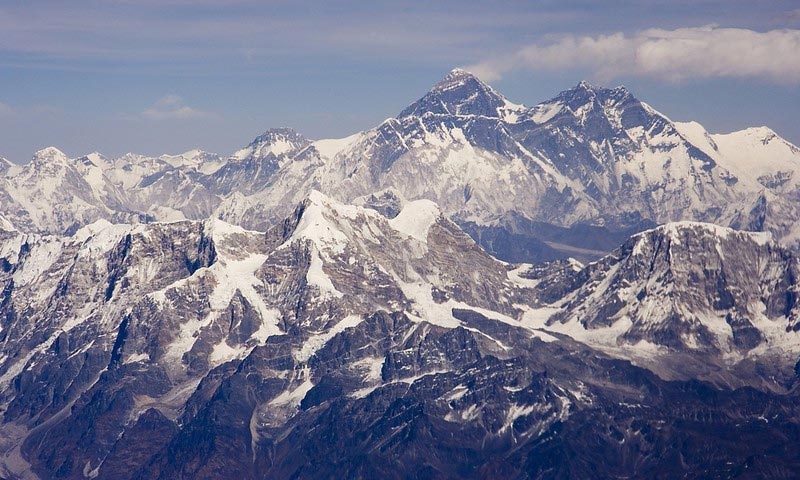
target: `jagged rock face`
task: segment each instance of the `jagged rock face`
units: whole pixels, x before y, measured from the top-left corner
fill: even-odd
[[[634,236],[612,254],[580,271],[551,269],[533,277],[542,279],[542,288],[550,301],[562,295],[555,303],[561,309],[547,321],[555,329],[622,357],[653,355],[654,361],[645,363],[665,377],[687,378],[697,366],[690,365],[696,361],[729,365],[739,363],[743,365],[755,358],[776,357],[775,365],[784,364],[782,372],[776,375],[775,383],[777,387],[795,375],[788,368],[796,353],[798,270],[800,264],[795,256],[772,242],[768,234],[745,233],[701,223],[677,223],[664,226]],[[662,361],[664,352],[673,352],[685,361]],[[723,366],[719,376],[720,380],[730,373]],[[734,377],[722,381],[738,384]]]
[[[221,199],[201,183],[202,178],[195,172],[187,172],[182,169],[168,167],[163,170],[143,178],[131,195],[133,206],[147,215],[151,221],[160,220],[202,219],[207,217],[221,204]]]
[[[66,240],[3,232],[2,366],[4,424],[27,430],[21,452],[43,476],[79,477],[97,470],[110,457],[112,471],[125,468],[114,463],[147,459],[168,446],[157,441],[128,458],[132,435],[146,435],[150,428],[166,435],[189,434],[194,416],[216,397],[205,397],[210,382],[233,364],[262,357],[272,364],[278,347],[290,356],[274,365],[265,382],[278,382],[261,393],[264,415],[294,416],[299,400],[286,393],[317,382],[308,365],[316,350],[338,333],[361,322],[365,316],[377,311],[404,310],[415,319],[406,323],[404,332],[418,328],[444,333],[461,323],[452,313],[452,305],[467,305],[512,315],[526,295],[507,278],[507,268],[487,255],[428,203],[408,205],[392,222],[374,211],[338,205],[315,194],[294,215],[265,234],[243,230],[217,221],[158,224],[135,227],[97,223]],[[55,448],[77,431],[93,431],[67,448]],[[274,408],[264,405],[281,393],[290,398]],[[369,371],[367,387],[381,379]],[[455,258],[467,259],[463,266],[453,265]]]
[[[582,83],[574,89],[564,92],[551,101],[535,107],[532,115],[511,127],[515,136],[525,148],[551,160],[560,173],[583,187],[586,195],[598,203],[594,207],[607,224],[625,226],[641,219],[648,219],[658,223],[684,219],[721,222],[726,201],[741,199],[719,176],[729,174],[707,155],[685,139],[668,119],[634,97],[623,86],[610,90]],[[626,198],[625,204],[620,204],[619,198]]]
[[[4,213],[15,227],[30,231],[48,231],[58,234],[71,234],[82,226],[102,218],[115,218],[121,221],[129,221],[137,216],[127,207],[126,194],[120,189],[104,180],[102,169],[87,159],[69,159],[61,152],[54,148],[47,148],[36,153],[30,163],[22,168],[10,168],[2,180],[1,194],[4,199]]]
[[[371,209],[342,205],[316,192],[268,232],[247,231],[216,220],[131,226],[96,223],[65,239],[0,231],[0,321],[2,404],[0,472],[9,478],[35,473],[41,478],[328,478],[333,477],[561,478],[565,476],[695,476],[710,470],[722,474],[788,475],[800,462],[794,452],[798,420],[795,375],[775,376],[793,368],[798,354],[794,299],[797,259],[763,237],[699,224],[674,225],[643,233],[600,262],[584,267],[573,261],[534,268],[504,264],[487,255],[430,201],[408,202],[391,220]],[[618,325],[608,305],[621,300],[634,325],[658,327],[614,331],[623,346],[615,350],[590,334]],[[670,380],[652,365],[682,362],[689,357],[696,360],[682,378]],[[731,335],[720,335],[706,310],[730,316]],[[696,321],[653,315],[659,305],[698,315]],[[720,368],[749,387],[732,391]],[[783,356],[773,354],[778,328],[784,333]],[[643,340],[663,346],[636,350]]]
[[[19,234],[6,239],[3,247],[8,267],[3,280],[3,298],[4,316],[2,325],[4,382],[16,375],[15,386],[19,395],[5,389],[4,396],[13,395],[4,412],[6,420],[20,420],[37,424],[74,401],[74,394],[94,382],[101,369],[119,361],[120,349],[125,340],[130,319],[127,309],[131,301],[181,279],[213,261],[215,254],[212,246],[197,225],[185,224],[159,225],[144,229],[109,226],[99,232],[81,231],[67,243],[53,238],[38,239]],[[34,388],[43,381],[48,385],[46,389]],[[182,242],[194,242],[196,246],[188,246]]]
[[[205,182],[213,191],[225,195],[235,192],[250,194],[261,191],[270,185],[273,175],[282,167],[282,163],[290,161],[312,142],[290,129],[272,129],[255,139],[245,148],[235,153],[229,161],[214,173]]]

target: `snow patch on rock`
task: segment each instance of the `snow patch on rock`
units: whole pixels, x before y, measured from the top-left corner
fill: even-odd
[[[397,231],[421,241],[427,243],[428,232],[432,225],[442,216],[438,206],[431,200],[421,200],[408,202],[397,216],[389,221],[390,226]]]

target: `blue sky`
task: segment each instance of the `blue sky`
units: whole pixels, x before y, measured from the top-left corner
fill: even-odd
[[[37,149],[54,144],[73,157],[97,150],[112,157],[131,151],[151,155],[182,152],[196,147],[228,155],[268,128],[288,125],[310,138],[340,137],[368,128],[393,115],[421,96],[453,67],[468,67],[514,102],[534,105],[585,79],[602,86],[626,85],[637,96],[674,120],[698,120],[713,132],[727,132],[751,126],[767,125],[792,142],[800,145],[800,7],[795,0],[659,1],[510,1],[502,2],[438,1],[420,2],[384,1],[115,0],[35,1],[0,0],[0,156],[25,163]]]

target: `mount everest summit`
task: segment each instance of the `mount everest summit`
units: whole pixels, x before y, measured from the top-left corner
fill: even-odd
[[[0,478],[421,478],[673,478],[679,476],[790,478],[800,469],[798,391],[800,345],[797,228],[799,150],[765,127],[714,136],[695,123],[674,123],[622,88],[606,89],[582,83],[533,108],[515,104],[466,71],[456,69],[396,117],[344,139],[312,141],[289,129],[271,129],[228,158],[195,150],[179,156],[106,158],[97,152],[74,160],[54,148],[42,149],[27,166],[2,163],[0,227]]]

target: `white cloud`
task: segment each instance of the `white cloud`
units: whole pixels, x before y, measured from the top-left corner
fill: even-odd
[[[628,36],[622,33],[592,37],[565,36],[549,44],[535,44],[524,47],[511,54],[478,63],[467,68],[489,81],[497,79],[507,72],[518,69],[561,71],[572,69],[588,69],[602,81],[626,75],[634,75],[660,78],[673,83],[694,78],[729,77],[757,77],[780,83],[800,83],[800,30],[787,29],[758,32],[746,29],[706,26],[672,30],[650,29]]]
[[[211,113],[192,108],[184,104],[182,98],[176,95],[169,94],[156,101],[152,107],[145,110],[142,114],[146,118],[159,120],[166,119],[192,119],[210,117]]]

